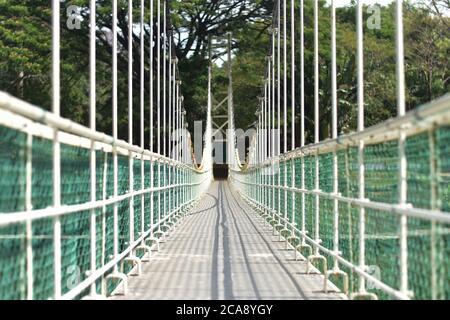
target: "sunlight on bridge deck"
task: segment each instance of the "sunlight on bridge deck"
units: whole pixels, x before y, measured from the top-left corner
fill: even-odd
[[[278,236],[273,236],[272,232],[254,212],[226,182],[214,182],[198,206],[167,239],[161,246],[161,251],[154,256],[151,262],[143,265],[142,275],[129,278],[127,296],[115,295],[110,299],[285,299],[346,299],[345,295],[333,291],[337,290],[333,284],[329,284],[329,293],[323,293],[323,276],[318,274],[306,274],[306,262],[294,260],[294,251],[285,249],[284,242],[278,242]]]

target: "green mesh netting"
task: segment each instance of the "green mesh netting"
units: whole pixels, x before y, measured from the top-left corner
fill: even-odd
[[[405,144],[407,163],[407,201],[416,208],[435,209],[450,212],[450,127],[442,127],[432,131],[408,137]],[[407,218],[408,272],[408,287],[413,293],[413,299],[450,299],[450,227],[446,225],[415,218]],[[398,290],[400,285],[399,240],[399,227],[400,217],[396,214],[377,210],[367,209],[365,213],[365,260],[369,272],[389,286]],[[399,149],[398,140],[366,145],[363,154],[365,170],[365,197],[373,201],[391,204],[399,203],[398,189]],[[359,227],[360,209],[344,202],[337,202],[339,235],[338,246],[343,258],[355,265],[359,265]],[[295,194],[295,209],[292,213],[292,194],[275,189],[275,208],[282,217],[286,211],[290,220],[294,214],[298,230],[303,222],[310,237],[315,238],[316,216],[316,194]],[[359,198],[358,159],[358,147],[340,147],[336,153],[338,168],[338,192],[343,196],[350,198]],[[320,195],[319,200],[319,235],[323,245],[332,250],[334,246],[334,200]],[[305,188],[310,191],[316,189],[316,154],[295,159],[295,187],[301,188],[302,161],[304,166]],[[333,193],[333,152],[318,155],[319,171],[319,190],[328,193]],[[276,185],[284,185],[284,176],[286,167],[288,186],[292,181],[291,163],[280,163],[280,172],[276,174]],[[242,174],[248,182],[259,184],[266,181],[260,169],[247,171]],[[349,277],[350,294],[358,292],[360,277],[347,268],[339,266]],[[272,191],[265,191],[262,198],[256,187],[250,187],[247,194],[257,201],[270,204]],[[392,298],[380,290],[371,281],[366,281],[366,289],[384,300]],[[327,255],[328,267],[332,266],[334,259]],[[305,221],[302,221],[302,205],[304,205]],[[342,288],[342,283],[335,283]]]
[[[143,194],[117,202],[116,206],[119,232],[118,239],[118,252],[123,252],[130,244],[141,236],[143,230],[148,232],[151,222],[158,223],[158,212],[161,219],[180,206],[182,201],[188,201],[188,195],[196,195],[179,186],[164,191],[148,192],[151,185],[155,186],[194,181],[199,181],[198,174],[168,165],[135,158],[131,162],[128,156],[118,155],[118,195],[124,195],[131,191],[131,187],[135,190],[147,189]],[[29,238],[26,232],[26,223],[19,223],[0,227],[0,299],[26,299],[28,295],[27,288],[27,244],[31,246],[32,251],[33,299],[50,299],[54,293],[54,277],[53,218],[32,220]],[[6,214],[26,210],[26,166],[28,152],[31,156],[32,173],[31,178],[31,201],[33,210],[50,208],[53,202],[53,169],[52,160],[53,146],[51,140],[31,136],[30,151],[27,144],[28,135],[20,131],[0,126],[0,214]],[[90,224],[92,210],[77,212],[61,216],[61,280],[62,294],[66,293],[86,278],[91,265],[90,256]],[[61,205],[83,204],[90,201],[90,149],[61,143]],[[96,263],[97,269],[113,259],[114,204],[94,210],[96,225]],[[103,150],[96,150],[96,200],[106,200],[113,196],[113,155]],[[120,263],[119,270],[126,273],[133,267],[130,263]],[[107,281],[107,293],[111,293],[117,286],[117,282]],[[101,293],[101,279],[96,282],[97,293]],[[133,176],[133,186],[130,186],[130,163]],[[143,250],[136,250],[135,255],[140,256],[144,254]],[[141,176],[141,163],[144,168],[144,180]],[[135,233],[131,239],[130,227]],[[150,210],[153,197],[153,212]],[[153,181],[151,181],[151,170],[153,170]],[[87,289],[79,298],[88,293]],[[133,217],[134,224],[130,225]]]

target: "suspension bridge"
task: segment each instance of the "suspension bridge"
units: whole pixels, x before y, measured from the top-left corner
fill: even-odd
[[[331,81],[332,114],[330,120],[331,138],[321,141],[319,133],[320,109],[319,66],[319,42],[318,1],[314,0],[314,66],[312,75],[305,75],[304,2],[291,0],[275,0],[272,27],[269,31],[271,43],[255,127],[246,156],[239,155],[234,113],[230,35],[228,39],[229,85],[224,124],[216,124],[213,113],[212,61],[208,69],[208,102],[201,160],[196,158],[187,125],[186,114],[167,0],[140,1],[140,21],[133,22],[133,3],[128,1],[129,45],[128,52],[129,88],[136,84],[140,89],[139,119],[133,119],[133,91],[129,90],[129,106],[118,105],[118,57],[128,51],[118,47],[118,3],[112,0],[111,24],[112,94],[112,136],[96,131],[96,1],[90,0],[90,90],[89,127],[61,117],[60,32],[60,1],[52,0],[52,110],[48,111],[1,91],[0,98],[0,299],[368,299],[446,299],[450,298],[449,205],[449,182],[450,96],[445,96],[406,113],[402,1],[396,0],[397,117],[368,128],[364,126],[364,46],[362,1],[356,1],[357,41],[354,54],[357,65],[357,133],[338,135],[336,12],[335,2],[331,0],[330,37],[332,68]],[[214,180],[214,135],[226,127],[227,180]],[[314,143],[306,144],[305,133],[305,76],[314,77]],[[118,108],[128,108],[129,141],[118,139]],[[133,61],[132,39],[138,25],[140,38],[139,61]],[[145,11],[158,26],[150,29],[150,42],[144,42]],[[144,88],[150,86],[149,113],[144,112]],[[134,124],[139,121],[140,145],[133,145]],[[133,83],[133,66],[140,64],[140,82]],[[296,138],[295,118],[300,118],[300,142]],[[295,57],[295,46],[299,46],[302,55]],[[148,70],[143,70],[146,58],[150,61]],[[146,47],[150,48],[148,57],[143,53]],[[151,127],[145,129],[146,116]],[[298,90],[301,98],[295,101]]]

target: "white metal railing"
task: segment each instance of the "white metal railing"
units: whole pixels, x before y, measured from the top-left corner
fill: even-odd
[[[438,180],[449,174],[436,164],[450,156],[443,150],[446,140],[437,138],[439,130],[445,131],[450,122],[450,96],[448,95],[405,114],[405,97],[402,0],[396,0],[395,19],[396,30],[397,92],[398,117],[365,129],[364,118],[363,1],[356,1],[356,24],[357,98],[358,114],[357,133],[338,136],[338,116],[336,49],[336,0],[330,3],[331,40],[331,139],[320,141],[319,130],[319,77],[320,73],[319,50],[319,1],[313,0],[314,114],[314,144],[305,145],[305,43],[304,39],[305,1],[299,0],[299,39],[296,43],[296,1],[276,0],[271,34],[272,44],[268,58],[255,136],[249,149],[249,165],[243,169],[231,167],[230,179],[245,200],[255,207],[278,234],[294,247],[295,251],[304,254],[308,262],[319,265],[327,278],[337,278],[341,283],[340,288],[354,298],[378,298],[378,296],[405,299],[417,298],[448,299],[448,277],[444,275],[448,267],[448,257],[442,245],[450,235],[450,214],[438,205],[438,197],[444,197],[445,185],[439,186]],[[409,192],[409,182],[417,164],[407,153],[408,140],[425,135],[422,152],[430,154],[424,166],[429,167],[428,186],[419,190],[429,206],[414,205]],[[382,166],[389,160],[396,163],[395,203],[369,199],[376,196],[368,190],[373,182],[367,180],[371,170],[366,167],[371,160]],[[369,272],[367,247],[373,248],[373,239],[393,239],[395,243],[383,244],[392,248],[392,261],[386,262],[387,252],[377,251],[381,275],[375,276]],[[365,154],[372,147],[385,147],[388,142],[394,142],[395,154],[388,159],[376,155],[369,157]],[[295,141],[295,100],[296,90],[300,91],[300,144]],[[291,73],[290,97],[291,105],[291,149],[288,149],[288,91],[287,74],[290,67]],[[295,82],[295,47],[300,46],[300,83]],[[343,233],[345,228],[353,228],[355,240],[348,239]],[[345,184],[354,186],[352,191],[342,195],[341,187]],[[353,249],[343,252],[343,241],[352,241]],[[378,221],[380,229],[397,230],[373,232],[373,221]],[[287,7],[290,7],[290,40],[286,26],[288,19]],[[426,247],[427,256],[415,247],[420,244]],[[350,226],[345,224],[344,217],[355,219]],[[291,60],[289,66],[287,44],[291,47]],[[349,289],[349,278],[357,274],[357,280],[351,281]],[[283,149],[279,148],[281,134],[284,142]],[[386,220],[375,219],[381,213]],[[417,277],[423,277],[422,284],[417,283]],[[274,134],[278,127],[278,143]],[[328,269],[329,259],[333,268]],[[427,227],[415,227],[425,223]],[[281,133],[280,123],[285,127]],[[391,226],[390,219],[395,219]]]
[[[15,181],[21,185],[25,185],[25,211],[0,212],[0,230],[7,230],[0,234],[0,243],[24,237],[26,241],[25,251],[19,250],[15,251],[12,258],[19,264],[25,256],[26,279],[1,290],[17,290],[20,286],[25,288],[16,297],[30,299],[57,299],[94,298],[111,293],[106,287],[109,280],[121,281],[123,290],[127,290],[126,275],[121,271],[128,262],[139,273],[141,262],[147,253],[147,259],[151,258],[152,248],[148,245],[157,245],[177,223],[207,189],[212,178],[210,138],[205,141],[203,162],[199,170],[192,165],[189,137],[186,128],[178,68],[174,47],[174,38],[169,29],[170,20],[168,14],[170,9],[166,0],[150,1],[150,22],[144,21],[146,7],[144,0],[140,1],[139,37],[140,41],[140,71],[139,96],[140,146],[133,145],[133,34],[136,30],[133,20],[133,4],[131,0],[128,7],[129,41],[128,45],[129,141],[118,140],[118,70],[117,61],[118,11],[117,0],[112,1],[112,106],[113,132],[112,136],[96,131],[96,1],[89,0],[90,22],[90,126],[86,127],[60,116],[60,1],[52,0],[52,91],[53,107],[51,113],[0,91],[0,127],[11,129],[27,136],[27,145],[23,146],[26,160],[23,168],[25,181]],[[80,214],[89,216],[89,247],[81,255],[89,256],[89,268],[85,266],[79,283],[67,288],[62,284],[67,276],[63,274],[63,269],[67,267],[63,260],[62,238],[68,236],[64,234],[64,218]],[[89,201],[66,205],[61,197],[62,146],[71,146],[89,151],[89,166],[83,168],[89,172]],[[33,151],[33,138],[45,139],[52,143],[51,157],[46,160],[51,163],[53,206],[33,210]],[[34,241],[36,237],[52,239],[48,249],[51,253],[52,268],[44,271],[52,275],[52,295],[44,296],[49,292],[36,292],[37,279],[43,275],[36,274],[33,264],[36,258]],[[145,46],[149,46],[150,126],[149,149],[145,149],[144,122],[144,98]],[[119,158],[128,158],[128,188],[123,192],[119,191]],[[46,218],[53,221],[51,235],[37,235],[32,229]],[[8,234],[8,227],[26,225],[25,234]],[[112,256],[105,257],[105,247],[112,233]],[[144,26],[150,25],[150,41],[146,44]],[[112,194],[108,196],[107,187],[110,183],[108,173],[112,170]],[[169,139],[166,128],[176,133],[176,141]],[[156,88],[156,98],[157,118],[154,119],[154,92]],[[157,152],[153,150],[154,132],[156,126]],[[157,30],[156,43],[153,42],[155,19]],[[103,155],[104,163],[98,163],[98,153]],[[153,64],[156,49],[157,67],[156,73]],[[126,203],[127,210],[120,210],[118,205]],[[97,170],[103,170],[103,176],[99,181]],[[113,223],[109,226],[105,221],[112,216]],[[108,167],[108,159],[112,159],[112,169]],[[0,251],[0,260],[7,253]],[[146,188],[145,178],[151,180]],[[104,194],[100,200],[98,195],[100,191]],[[135,172],[136,163],[141,169]],[[103,219],[99,223],[99,211]],[[136,186],[135,180],[140,182],[140,186]],[[106,209],[112,207],[112,213]],[[98,230],[103,229],[99,237]]]

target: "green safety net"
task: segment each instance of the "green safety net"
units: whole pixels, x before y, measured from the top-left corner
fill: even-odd
[[[195,195],[196,191],[182,193],[183,188],[175,186],[164,191],[148,192],[151,185],[151,170],[153,170],[153,185],[158,186],[186,182],[196,182],[201,181],[193,171],[165,164],[134,158],[131,162],[128,156],[118,155],[118,195],[130,193],[130,165],[132,166],[133,184],[134,190],[146,189],[142,196],[129,197],[117,203],[118,223],[119,231],[118,240],[119,254],[123,251],[145,231],[149,230],[151,223],[151,197],[153,197],[153,223],[155,224],[184,203],[190,200],[189,196]],[[31,244],[32,254],[33,299],[48,299],[54,296],[54,275],[53,218],[31,220],[31,233],[28,240],[25,222],[0,227],[0,299],[26,299],[28,294],[27,283],[27,245]],[[0,213],[7,214],[26,210],[26,172],[27,154],[31,155],[32,172],[31,181],[31,202],[33,210],[50,208],[53,202],[53,175],[52,154],[53,146],[51,140],[33,136],[29,151],[27,142],[28,134],[0,125]],[[87,272],[90,268],[90,228],[91,210],[68,214],[61,216],[61,285],[63,294],[68,292],[87,277]],[[90,149],[61,143],[61,205],[71,205],[82,204],[90,201]],[[96,226],[96,266],[99,268],[113,259],[113,245],[114,205],[109,205],[95,210]],[[96,200],[106,200],[113,196],[113,155],[103,150],[96,150]],[[133,266],[129,263],[120,263],[118,270],[127,274]],[[107,294],[116,288],[118,283],[114,281],[107,281]],[[101,278],[96,284],[97,293],[102,293]],[[140,256],[144,255],[144,250],[136,250],[135,255]],[[130,225],[130,211],[134,219],[134,226]],[[144,169],[144,180],[141,179],[141,163]],[[134,232],[134,238],[130,240],[130,226]],[[87,289],[79,297],[89,293]],[[105,276],[113,271],[109,270]]]
[[[416,208],[435,209],[450,212],[450,127],[443,127],[427,132],[413,135],[407,138],[405,148],[407,163],[407,201]],[[450,299],[450,225],[435,223],[425,219],[409,217],[407,221],[408,273],[408,288],[412,293],[412,299]],[[301,173],[303,161],[305,190],[316,190],[316,159],[319,165],[319,188],[322,192],[333,193],[333,157],[337,156],[338,170],[338,192],[344,197],[359,199],[358,158],[358,148],[337,146],[336,155],[332,152],[289,159],[274,166],[276,186],[280,177],[281,185],[285,184],[285,172],[288,187],[292,182],[292,161],[294,161],[295,179],[295,187],[301,189]],[[400,283],[400,246],[399,237],[400,215],[378,210],[365,209],[365,259],[367,272],[398,291]],[[302,219],[302,199],[304,199],[305,229],[309,237],[315,239],[316,229],[316,205],[318,197],[319,209],[319,237],[323,246],[329,249],[334,249],[334,200],[327,197],[310,194],[294,194],[277,189],[265,188],[263,199],[255,186],[251,185],[247,187],[247,195],[269,207],[274,209],[283,217],[287,214],[288,219],[301,229]],[[399,152],[398,141],[392,140],[365,146],[363,155],[365,170],[365,197],[373,201],[394,204],[399,202],[398,189]],[[338,202],[338,248],[343,258],[355,265],[359,265],[359,208],[343,202]],[[266,175],[270,168],[245,170],[242,174],[246,181],[257,184],[273,184],[272,176]],[[360,277],[350,269],[339,264],[340,269],[348,274],[350,294],[358,292]],[[391,299],[391,297],[378,288],[374,282],[366,281],[366,291],[376,294],[380,299]],[[324,254],[329,270],[333,267],[335,262],[332,256]],[[339,287],[343,288],[342,277],[329,278]],[[275,209],[272,205],[273,191],[275,195]],[[317,267],[323,271],[323,266],[318,262]],[[302,238],[298,232],[297,237]]]

